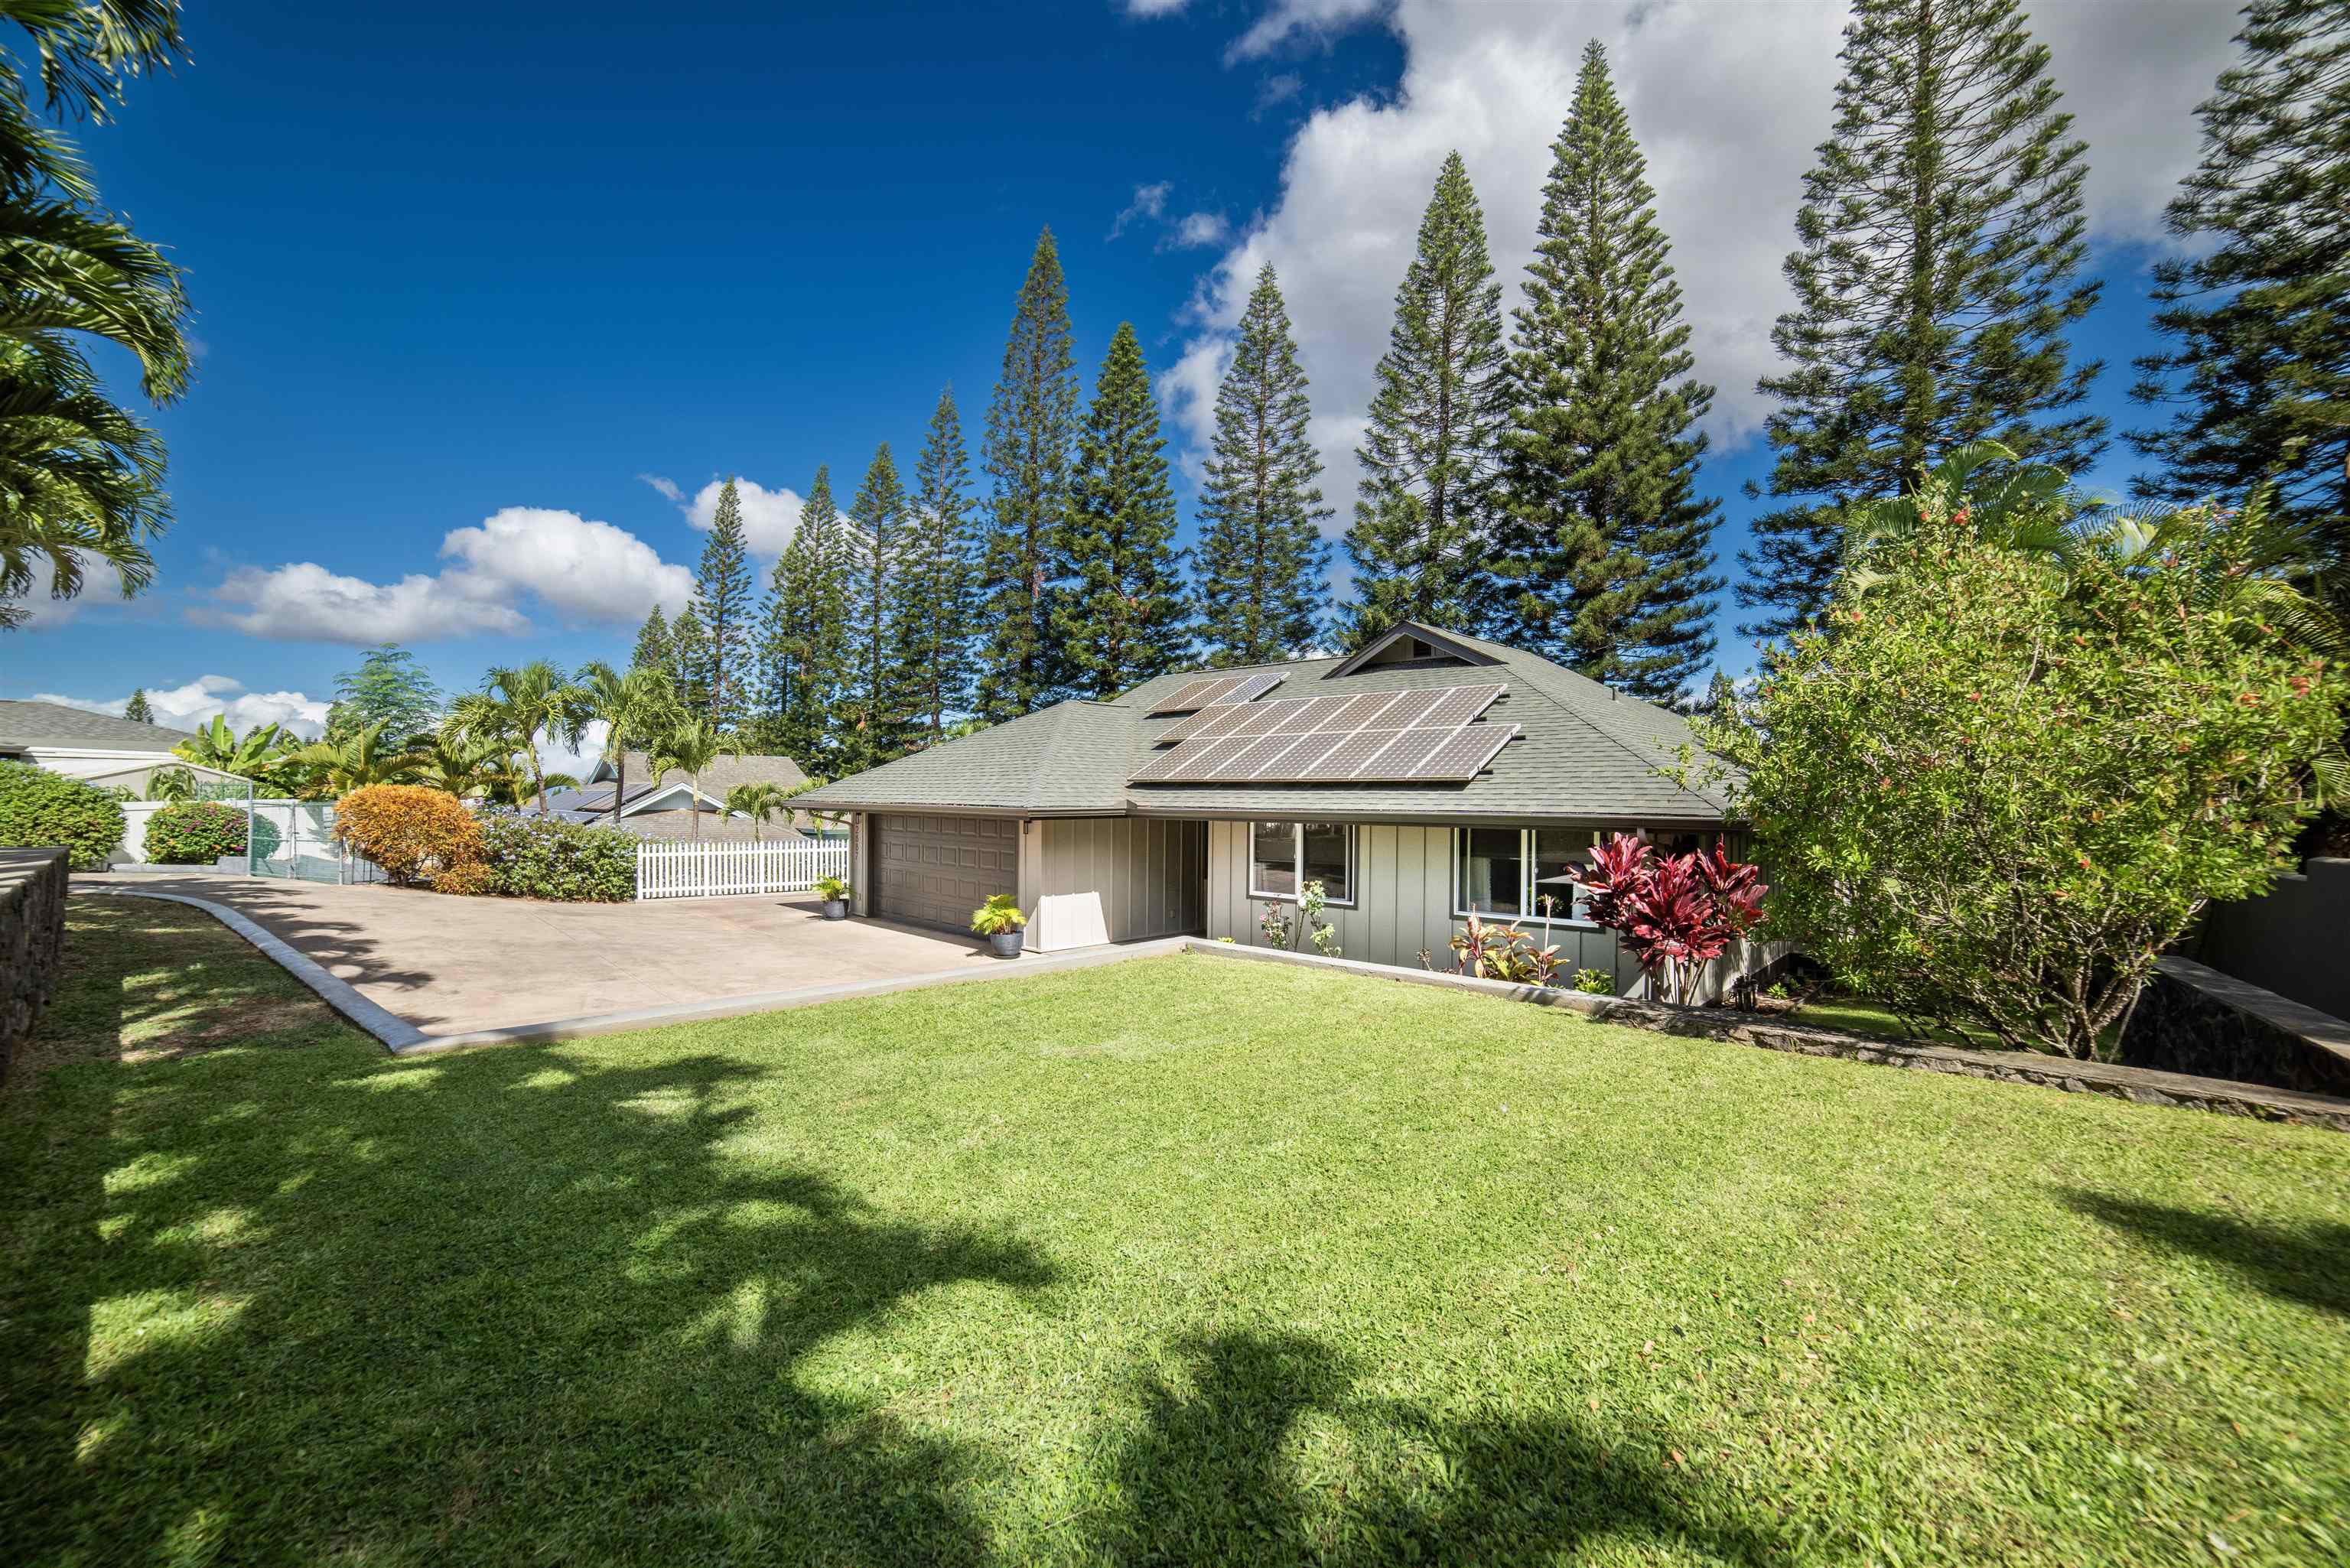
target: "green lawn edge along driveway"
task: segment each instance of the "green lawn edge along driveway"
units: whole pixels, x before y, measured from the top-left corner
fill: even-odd
[[[243,942],[192,909],[85,899],[76,905],[66,986],[0,1099],[0,1562],[17,1563],[2318,1563],[2350,1551],[2350,1140],[2331,1133],[1683,1040],[1440,991],[1188,955],[540,1047],[390,1060]]]

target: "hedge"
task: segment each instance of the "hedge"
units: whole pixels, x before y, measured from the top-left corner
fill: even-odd
[[[395,884],[412,885],[483,857],[482,835],[469,809],[452,794],[421,785],[377,784],[352,791],[337,803],[334,832],[339,840],[381,867]]]
[[[144,857],[151,863],[209,865],[224,857],[243,856],[247,848],[245,811],[216,802],[182,801],[168,805],[150,817],[143,837]]]
[[[623,830],[588,826],[559,818],[504,808],[484,811],[481,824],[489,873],[489,891],[510,896],[564,901],[626,901],[635,898],[638,837]]]
[[[115,793],[27,763],[0,761],[0,846],[63,846],[68,849],[73,869],[102,870],[122,844],[126,818]]]

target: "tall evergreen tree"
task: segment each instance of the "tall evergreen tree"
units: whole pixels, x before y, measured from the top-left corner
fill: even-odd
[[[326,737],[334,742],[380,725],[389,743],[395,746],[437,724],[449,701],[416,656],[392,642],[383,642],[365,653],[358,669],[338,672],[335,679],[335,699],[326,721]]]
[[[761,744],[795,759],[810,776],[839,776],[842,759],[833,726],[834,706],[845,668],[847,602],[846,532],[833,499],[827,466],[818,466],[793,535],[774,569],[760,642],[766,722]]]
[[[131,722],[151,724],[155,722],[152,711],[143,688],[135,689],[126,705],[122,718]]]
[[[849,772],[869,767],[902,753],[910,726],[899,687],[893,612],[901,581],[905,525],[909,502],[888,442],[880,443],[852,504],[852,590],[848,608],[847,678],[841,691],[837,729]]]
[[[675,660],[669,622],[660,606],[656,602],[638,633],[630,660],[629,668],[648,668],[669,671],[673,670]]]
[[[1716,645],[1709,625],[1721,581],[1709,571],[1720,503],[1698,493],[1698,466],[1708,442],[1695,428],[1710,408],[1713,389],[1688,378],[1693,365],[1666,236],[1658,226],[1644,160],[1611,83],[1603,48],[1587,46],[1572,109],[1558,137],[1513,338],[1514,420],[1503,438],[1510,581],[1500,621],[1504,638],[1648,701],[1670,702],[1707,667]]]
[[[736,480],[730,476],[723,483],[714,509],[712,530],[699,563],[691,610],[699,619],[704,640],[700,662],[703,685],[698,708],[722,733],[738,729],[748,712],[753,626],[756,611]]]
[[[978,707],[991,722],[1017,717],[1055,701],[1067,681],[1067,668],[1054,636],[1055,607],[1066,575],[1062,533],[1078,398],[1064,278],[1050,229],[1042,232],[1020,294],[987,423],[983,464],[993,483],[992,515],[981,557],[979,585],[986,641],[978,680]]]
[[[2166,213],[2171,234],[2213,246],[2195,259],[2157,265],[2155,326],[2172,345],[2141,358],[2133,397],[2148,405],[2177,405],[2168,424],[2130,433],[2132,447],[2162,465],[2132,483],[2147,499],[2189,502],[2215,494],[2240,501],[2260,485],[2274,483],[2278,520],[2314,530],[2329,543],[2338,563],[2350,555],[2350,7],[2336,0],[2252,0],[2237,37],[2244,57],[2219,78],[2216,93],[2200,107],[2204,156]]]
[[[695,604],[689,602],[671,625],[671,676],[680,706],[688,715],[707,718],[712,683],[709,638]]]
[[[941,391],[916,470],[916,486],[905,532],[904,566],[895,624],[896,680],[905,711],[925,744],[943,739],[951,715],[962,712],[972,698],[970,665],[972,637],[973,526],[969,465],[951,387]]]
[[[1113,337],[1078,442],[1066,524],[1067,545],[1076,582],[1060,604],[1056,634],[1076,672],[1078,691],[1105,701],[1141,681],[1189,665],[1191,611],[1174,538],[1177,516],[1157,410],[1140,346],[1130,323],[1121,323]]]
[[[1482,213],[1459,152],[1447,155],[1423,217],[1415,256],[1399,288],[1388,348],[1377,368],[1378,383],[1363,446],[1356,453],[1363,473],[1345,549],[1356,566],[1356,602],[1346,610],[1347,638],[1357,643],[1407,618],[1443,628],[1476,631],[1489,619],[1496,548],[1494,475],[1511,399],[1500,306]]]
[[[1201,492],[1197,600],[1210,665],[1225,668],[1284,661],[1302,656],[1318,643],[1326,625],[1329,547],[1317,524],[1331,514],[1316,483],[1323,466],[1308,435],[1307,380],[1298,363],[1288,317],[1273,266],[1262,268],[1243,317],[1232,357],[1218,392],[1215,435]]]
[[[2081,192],[2087,162],[2016,0],[1860,0],[1845,35],[1835,128],[1808,176],[1786,274],[1799,303],[1774,326],[1773,342],[1789,369],[1759,383],[1780,405],[1765,422],[1776,455],[1769,493],[1793,504],[1757,518],[1738,599],[1760,614],[1746,633],[1775,638],[1814,618],[1824,606],[1841,551],[1844,507],[1900,493],[1955,446],[1994,438],[2024,457],[2078,472],[2104,448],[2105,421],[2076,409],[2101,366],[2071,363],[2066,331],[2095,304],[2098,284],[2076,279],[2085,255]]]

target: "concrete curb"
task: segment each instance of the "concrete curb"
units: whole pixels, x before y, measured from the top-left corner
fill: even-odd
[[[338,1013],[379,1041],[391,1053],[399,1055],[427,1038],[419,1029],[362,995],[357,990],[234,909],[214,901],[184,895],[128,888],[86,884],[69,888],[69,893],[172,902],[203,910],[265,954],[320,997]]]
[[[1503,981],[1390,967],[1184,938],[1185,950],[1238,959],[1352,973],[1405,983],[1430,985],[1575,1012],[1597,1021],[1787,1053],[1916,1069],[2122,1098],[2132,1101],[2350,1131],[2350,1099],[2122,1064],[2078,1061],[2022,1052],[1992,1052],[1934,1045],[1918,1045],[1804,1025],[1778,1023],[1762,1015],[1553,991]]]

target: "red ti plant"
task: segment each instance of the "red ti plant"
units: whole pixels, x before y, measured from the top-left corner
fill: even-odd
[[[1615,930],[1651,981],[1651,993],[1685,1005],[1692,1001],[1704,966],[1764,921],[1762,901],[1767,890],[1755,866],[1731,860],[1719,846],[1708,852],[1659,857],[1650,846],[1622,833],[1591,850],[1592,870],[1585,878],[1592,920]]]

